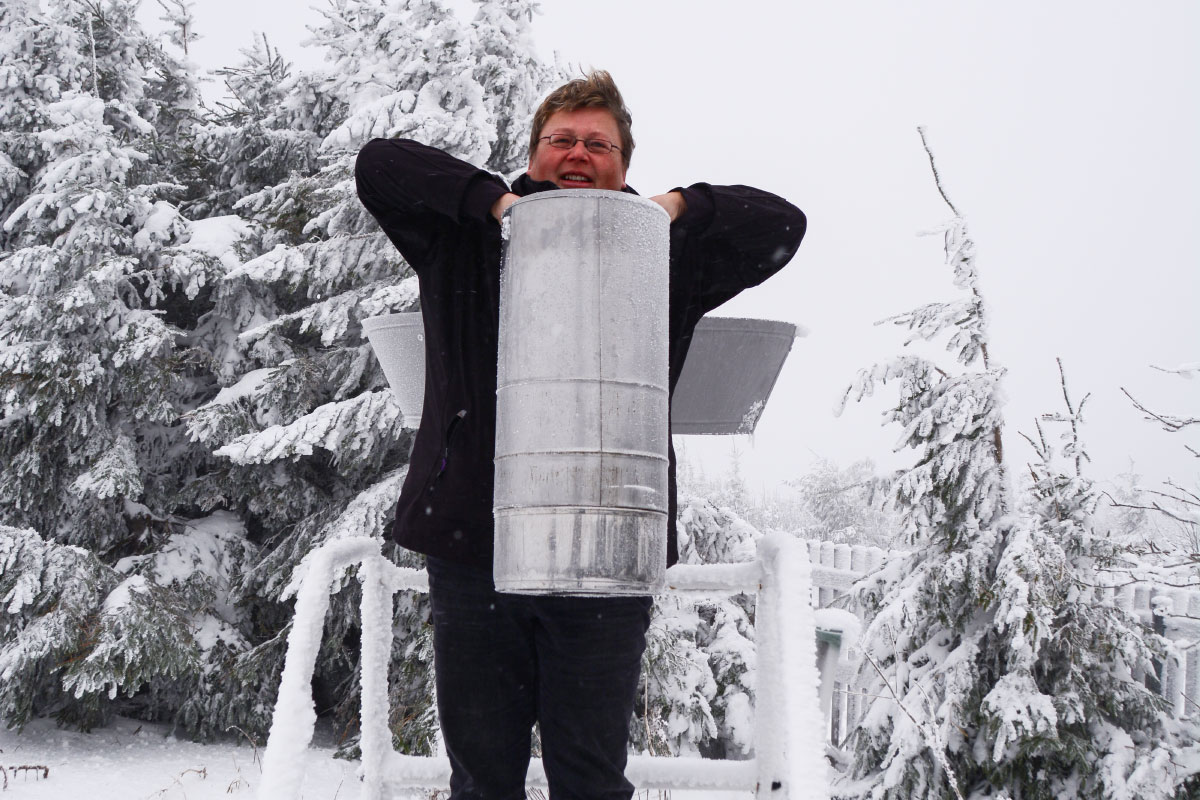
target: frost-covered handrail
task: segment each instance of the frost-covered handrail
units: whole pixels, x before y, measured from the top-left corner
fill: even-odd
[[[329,542],[306,556],[307,573],[299,588],[285,663],[263,762],[263,778],[258,798],[293,798],[301,796],[299,789],[303,774],[304,755],[311,741],[316,719],[315,705],[311,690],[311,681],[329,602],[329,591],[335,572],[362,561],[380,556],[380,542],[372,539],[349,539]]]
[[[686,593],[757,592],[756,637],[759,662],[754,760],[730,761],[631,756],[625,773],[636,786],[652,789],[683,788],[756,791],[757,796],[777,800],[824,800],[826,796],[822,714],[818,700],[812,573],[807,547],[794,537],[776,533],[760,540],[758,560],[741,564],[672,567],[666,574],[670,591]],[[259,800],[282,800],[297,797],[303,779],[304,761],[316,720],[310,685],[332,582],[342,569],[358,564],[362,588],[362,798],[380,800],[399,788],[448,786],[449,766],[447,758],[406,756],[393,751],[388,723],[387,670],[391,639],[391,598],[397,590],[427,591],[427,579],[423,571],[399,568],[382,556],[378,540],[339,540],[317,549],[306,560],[308,570],[300,586],[281,686],[266,751]],[[527,778],[530,785],[547,785],[541,759],[532,759]]]
[[[428,591],[425,571],[397,567],[381,555],[378,540],[354,539],[328,543],[305,559],[306,574],[299,587],[288,653],[264,762],[259,800],[296,797],[316,716],[311,696],[311,679],[333,581],[345,569],[359,563],[363,586],[362,753],[363,798],[377,800],[404,786],[443,787],[449,783],[448,760],[400,755],[393,750],[387,722],[387,667],[390,648],[391,598],[396,591]],[[889,558],[905,557],[907,553],[887,553],[877,548],[801,540],[783,535],[766,537],[760,544],[759,560],[737,564],[677,565],[666,572],[669,591],[684,594],[759,592],[759,656],[761,663],[815,663],[814,656],[784,652],[789,647],[811,647],[816,635],[813,615],[803,609],[826,606]],[[757,785],[763,796],[789,797],[764,785],[762,775],[778,764],[782,770],[820,754],[820,740],[802,745],[769,735],[807,698],[786,696],[789,687],[767,677],[758,692],[757,760],[735,762],[631,756],[625,774],[641,788],[753,789]],[[1155,626],[1177,645],[1162,666],[1161,690],[1178,716],[1193,713],[1200,701],[1200,592],[1156,585],[1147,581],[1094,589],[1093,602],[1116,605]],[[850,729],[857,717],[858,696],[843,688],[832,712],[834,731]],[[531,763],[528,784],[545,786],[545,777],[539,760]],[[854,666],[843,664],[825,679],[846,681]],[[815,687],[815,678],[791,672],[791,683]],[[813,764],[790,774],[821,775],[822,764]],[[789,643],[777,639],[771,630],[790,629]],[[825,625],[832,609],[818,612]],[[833,686],[821,688],[827,703]]]
[[[755,561],[729,564],[695,565],[677,564],[666,571],[666,584],[670,593],[727,594],[738,592],[753,593],[759,590],[763,575],[763,565],[761,561]]]

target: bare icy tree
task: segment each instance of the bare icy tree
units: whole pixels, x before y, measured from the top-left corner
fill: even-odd
[[[1175,528],[1177,536],[1174,549],[1183,551],[1175,554],[1193,568],[1200,580],[1200,492],[1195,488],[1189,488],[1174,479],[1167,479],[1157,488],[1140,488],[1137,499],[1124,502],[1109,497],[1113,507],[1146,511],[1158,515]],[[1200,417],[1177,415],[1151,409],[1124,387],[1120,390],[1146,420],[1173,434],[1182,434],[1194,426],[1200,426]],[[1190,379],[1200,374],[1200,362],[1192,362],[1170,368],[1151,365],[1153,369]],[[1163,553],[1166,548],[1157,540],[1144,543],[1151,552]],[[1200,458],[1200,449],[1185,441],[1183,448],[1194,457]]]

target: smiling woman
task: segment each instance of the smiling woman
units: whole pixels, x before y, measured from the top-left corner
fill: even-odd
[[[553,182],[561,188],[579,188],[620,190],[624,188],[626,169],[618,143],[623,141],[619,135],[617,123],[612,113],[602,108],[582,108],[559,111],[551,115],[539,133],[538,143],[531,155],[528,173],[535,180]],[[571,136],[576,139],[574,146],[565,148],[553,145],[546,138],[556,136]],[[613,144],[614,148],[607,153],[596,153],[586,144],[594,139]]]

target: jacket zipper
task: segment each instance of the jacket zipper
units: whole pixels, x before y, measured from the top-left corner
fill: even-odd
[[[443,441],[443,453],[437,469],[427,483],[426,490],[427,494],[433,494],[438,482],[447,469],[450,453],[451,442],[461,421],[467,415],[467,410],[463,409],[456,413],[447,427]]]

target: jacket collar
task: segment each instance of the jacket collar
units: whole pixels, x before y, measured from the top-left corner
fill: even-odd
[[[512,184],[511,191],[519,196],[523,197],[540,192],[558,190],[560,187],[550,181],[537,181],[529,177],[528,173],[523,173]],[[638,195],[636,191],[627,185],[622,190],[623,192]]]

